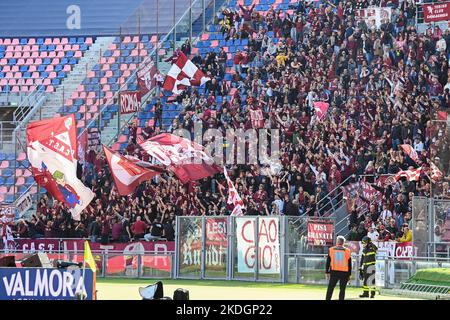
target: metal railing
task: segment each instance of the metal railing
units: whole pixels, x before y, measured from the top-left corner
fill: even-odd
[[[15,126],[15,122],[13,121],[0,121],[0,149],[4,149],[4,144],[12,144],[13,142],[13,134]]]

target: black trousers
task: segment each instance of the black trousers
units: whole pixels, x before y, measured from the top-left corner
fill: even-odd
[[[326,300],[331,300],[335,286],[339,280],[340,289],[339,296],[339,300],[344,300],[345,298],[345,292],[346,288],[349,278],[349,274],[344,272],[331,272],[330,274],[330,278],[327,290],[326,296]]]

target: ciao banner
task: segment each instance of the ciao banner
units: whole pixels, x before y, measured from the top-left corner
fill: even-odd
[[[141,99],[140,92],[136,91],[125,91],[120,93],[120,110],[121,114],[126,114],[133,113],[138,111],[141,103]]]
[[[255,250],[256,242],[258,246],[258,272],[264,274],[276,274],[280,273],[280,250],[279,227],[279,219],[274,217],[267,218],[259,217],[258,222],[257,242],[255,239],[256,218],[236,218],[236,225],[237,248],[238,262],[238,272],[249,273],[254,272],[256,256]]]
[[[47,268],[0,268],[0,276],[2,285],[0,285],[0,300],[76,300],[76,293],[83,292],[88,300],[93,300],[93,271],[87,268],[83,277],[83,269],[70,270]]]
[[[309,245],[316,246],[333,246],[333,240],[334,226],[333,222],[329,221],[308,221],[308,233],[307,237]]]

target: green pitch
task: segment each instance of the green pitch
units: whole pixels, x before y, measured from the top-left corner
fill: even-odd
[[[183,288],[189,290],[190,300],[324,300],[327,287],[316,285],[286,284],[276,283],[261,283],[237,281],[205,280],[162,280],[164,287],[164,295],[172,298],[174,290],[178,288]],[[139,287],[144,287],[159,280],[156,279],[106,279],[98,278],[97,282],[98,300],[141,300],[138,290]],[[361,299],[357,296],[362,293],[361,288],[348,287],[346,293],[346,299],[350,300]],[[381,295],[377,294],[375,300],[410,300],[405,297],[391,296]],[[338,298],[339,288],[336,288],[333,295],[333,300]]]

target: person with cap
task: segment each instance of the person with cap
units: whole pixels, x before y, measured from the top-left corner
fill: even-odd
[[[336,246],[329,249],[326,265],[326,274],[329,281],[326,296],[326,300],[331,300],[334,289],[338,281],[340,286],[339,300],[344,300],[346,287],[348,282],[351,278],[351,254],[350,249],[344,247],[345,242],[345,238],[342,236],[338,236],[336,242]]]
[[[378,249],[376,245],[374,245],[369,237],[365,236],[362,240],[363,250],[359,268],[360,274],[360,279],[363,280],[363,294],[358,297],[362,298],[369,297],[369,290],[370,292],[370,298],[375,298],[375,272],[376,254]]]

